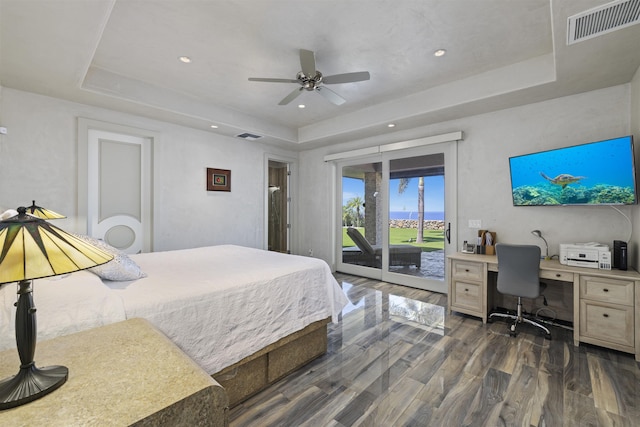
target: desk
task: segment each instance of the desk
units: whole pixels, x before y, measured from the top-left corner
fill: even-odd
[[[593,344],[621,351],[635,354],[635,359],[640,362],[640,274],[633,270],[603,270],[563,265],[555,260],[542,260],[540,266],[540,278],[565,282],[573,287],[573,309],[574,345],[578,346],[580,342]],[[490,272],[498,272],[497,256],[491,255],[482,255],[457,253],[447,257],[448,303],[449,313],[455,311],[479,317],[486,323],[489,309],[493,308],[488,276]]]

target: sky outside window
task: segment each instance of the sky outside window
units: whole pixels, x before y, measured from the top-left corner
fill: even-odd
[[[417,212],[418,208],[418,182],[419,178],[411,178],[408,186],[402,194],[398,194],[399,179],[394,179],[390,180],[390,212]],[[426,212],[440,212],[444,211],[444,176],[434,176],[424,177],[425,188],[424,192]],[[358,179],[343,177],[343,206],[352,198],[358,196],[364,201],[364,182]]]

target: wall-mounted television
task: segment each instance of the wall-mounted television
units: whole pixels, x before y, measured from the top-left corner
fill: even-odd
[[[512,157],[509,159],[513,202],[514,206],[586,205],[629,205],[637,203],[635,179],[633,140],[631,135],[623,137]]]

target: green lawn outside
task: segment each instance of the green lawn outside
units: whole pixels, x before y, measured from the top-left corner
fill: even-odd
[[[417,229],[411,228],[390,228],[390,244],[407,244],[422,248],[423,252],[427,252],[437,250],[442,250],[444,247],[444,231],[440,230],[424,230],[423,236],[424,238],[424,242],[420,244],[416,243],[415,239],[417,235]],[[343,247],[355,246],[355,244],[347,234],[345,226],[343,228]],[[364,227],[356,227],[364,236]]]

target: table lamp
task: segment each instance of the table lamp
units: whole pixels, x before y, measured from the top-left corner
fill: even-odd
[[[66,218],[66,216],[57,213],[42,207],[36,205],[35,200],[32,200],[32,205],[27,208],[27,213],[31,215],[45,220]]]
[[[18,282],[15,325],[17,349],[21,363],[19,372],[13,377],[0,381],[0,410],[16,407],[38,399],[60,387],[68,378],[68,369],[63,366],[35,367],[34,357],[37,339],[36,326],[36,309],[33,302],[31,279],[60,275],[89,268],[109,262],[114,257],[102,250],[34,216],[27,214],[27,208],[20,207],[16,216],[0,221],[0,285],[13,282]]]
[[[544,259],[547,260],[549,260],[550,259],[548,251],[548,244],[546,240],[542,235],[541,231],[539,230],[532,230],[531,233],[536,236],[540,238],[544,241],[545,245],[545,255]]]

